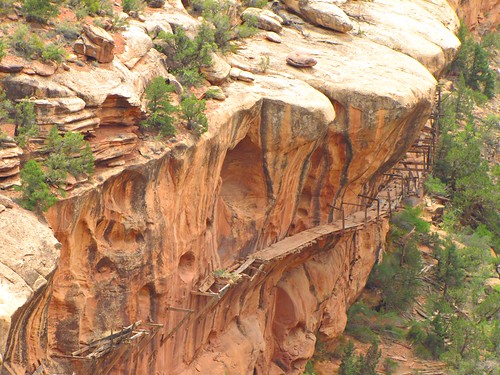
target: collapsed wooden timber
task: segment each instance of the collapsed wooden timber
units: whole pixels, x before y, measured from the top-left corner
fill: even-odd
[[[110,353],[119,347],[125,345],[137,345],[147,336],[153,335],[153,334],[164,325],[152,323],[143,323],[142,321],[138,321],[114,333],[99,339],[94,340],[85,345],[77,351],[72,352],[72,356],[75,358],[96,359],[100,358]]]

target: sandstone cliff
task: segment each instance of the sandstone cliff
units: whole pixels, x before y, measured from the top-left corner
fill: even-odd
[[[334,219],[334,207],[346,204],[346,215],[358,209],[348,203],[361,203],[358,194],[376,195],[383,174],[406,152],[430,114],[436,79],[457,50],[457,18],[445,1],[338,1],[352,28],[341,33],[303,23],[299,28],[281,27],[281,43],[273,43],[263,34],[241,43],[237,54],[225,57],[231,66],[253,73],[251,83],[236,80],[223,85],[227,100],[208,105],[209,131],[198,139],[184,133],[165,144],[138,137],[136,127],[144,110],[141,102],[145,86],[154,76],[168,76],[165,59],[147,43],[132,43],[152,35],[146,28],[131,24],[125,50],[110,63],[83,69],[60,70],[48,77],[20,73],[6,75],[2,83],[11,98],[34,97],[40,126],[56,124],[61,130],[88,131],[99,168],[94,179],[81,183],[47,212],[47,220],[61,246],[59,251],[36,259],[46,265],[44,286],[23,293],[24,300],[13,307],[1,340],[6,340],[3,373],[16,374],[33,371],[41,364],[54,373],[93,373],[108,367],[116,374],[300,374],[313,351],[317,332],[332,340],[345,328],[346,310],[360,292],[383,244],[387,228],[386,221],[368,224],[364,230],[332,236],[268,266],[265,273],[255,271],[252,281],[230,289],[220,300],[193,293],[214,271],[224,270],[273,243]],[[99,361],[72,355],[85,344],[140,320],[164,325],[142,346],[127,345]],[[146,21],[191,28],[196,24],[179,3],[145,11]],[[299,50],[317,60],[315,67],[297,68],[285,64],[288,53]],[[35,252],[48,251],[34,231],[27,237],[18,236],[20,244],[31,242]],[[2,237],[1,264],[17,256]],[[306,20],[326,19],[311,14],[318,4],[309,4]],[[14,208],[7,215],[30,216]],[[0,211],[0,224],[8,218]],[[261,63],[269,58],[265,73]]]

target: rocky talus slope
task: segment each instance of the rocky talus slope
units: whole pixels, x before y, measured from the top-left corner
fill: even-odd
[[[436,80],[460,46],[454,34],[459,20],[445,0],[301,1],[285,0],[277,14],[257,12],[262,33],[239,43],[238,53],[222,56],[207,78],[221,86],[227,99],[208,102],[209,131],[198,138],[182,131],[173,141],[163,142],[145,137],[136,129],[144,112],[144,89],[154,76],[168,77],[167,58],[152,48],[157,31],[181,27],[192,33],[199,21],[187,14],[180,1],[145,10],[142,21],[133,20],[119,38],[96,28],[88,28],[75,50],[102,61],[97,66],[72,64],[39,75],[30,62],[6,58],[2,63],[2,84],[11,100],[28,97],[35,103],[42,140],[54,123],[61,130],[88,133],[97,164],[96,176],[68,183],[73,189],[46,213],[47,224],[8,199],[0,200],[0,346],[3,356],[2,375],[32,372],[41,364],[50,373],[87,374],[100,372],[99,361],[71,355],[84,345],[140,320],[164,325],[154,337],[139,348],[129,347],[109,373],[121,374],[300,374],[313,352],[317,333],[332,341],[344,330],[347,308],[359,294],[384,243],[388,222],[367,225],[365,230],[339,235],[304,252],[285,257],[249,286],[234,287],[221,301],[169,335],[189,311],[204,311],[208,296],[192,294],[213,271],[223,270],[256,251],[303,230],[332,221],[335,206],[361,201],[357,194],[375,195],[384,173],[404,155],[430,114]],[[12,141],[0,145],[0,178],[6,188],[16,183],[21,151]],[[291,61],[304,67],[287,65],[287,55],[300,51]],[[345,205],[348,214],[358,208]]]

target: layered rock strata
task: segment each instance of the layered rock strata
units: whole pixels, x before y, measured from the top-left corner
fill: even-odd
[[[337,2],[353,22],[366,22],[366,32],[335,33],[305,24],[301,30],[282,26],[279,44],[260,37],[241,44],[238,55],[226,58],[232,67],[254,73],[252,82],[236,81],[224,85],[225,102],[209,102],[209,131],[198,139],[184,134],[158,148],[154,142],[140,141],[133,131],[141,116],[141,97],[145,86],[155,75],[168,76],[162,55],[151,49],[146,52],[132,46],[105,68],[59,72],[49,78],[12,75],[3,82],[9,96],[47,98],[36,106],[57,126],[66,126],[83,121],[85,112],[99,123],[87,129],[96,155],[114,167],[100,170],[99,175],[53,206],[47,216],[56,238],[62,245],[48,296],[32,308],[18,308],[17,314],[33,322],[26,333],[17,326],[10,329],[3,372],[15,374],[34,370],[41,363],[53,373],[91,373],[99,370],[97,361],[70,356],[84,345],[140,320],[164,325],[158,334],[139,348],[118,349],[105,358],[113,374],[300,374],[313,351],[317,332],[332,340],[344,329],[347,308],[361,291],[384,241],[388,223],[369,224],[363,231],[336,235],[303,251],[280,260],[250,283],[237,285],[217,303],[210,306],[207,296],[192,294],[215,271],[225,270],[259,250],[289,236],[335,219],[334,208],[345,203],[346,215],[357,210],[353,203],[362,203],[358,194],[376,195],[382,175],[407,151],[430,113],[436,79],[459,45],[454,35],[456,18],[444,1],[433,3],[405,0],[398,3],[413,12],[402,12],[384,1],[361,2],[364,19],[350,13],[350,3]],[[184,26],[190,31],[195,24],[178,5],[166,3],[163,10],[172,27]],[[286,56],[300,50],[318,62],[314,66],[297,68],[286,64]],[[388,37],[390,30],[406,41],[404,50]],[[422,29],[396,27],[396,21],[411,25],[422,19]],[[265,76],[258,64],[268,56],[269,62]],[[182,311],[191,312],[196,319],[185,320]],[[127,40],[140,39],[135,28]],[[416,47],[424,42],[428,49]]]

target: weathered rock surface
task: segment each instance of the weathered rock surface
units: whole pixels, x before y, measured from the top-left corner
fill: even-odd
[[[272,12],[265,11],[261,9],[257,8],[248,8],[243,11],[241,16],[243,21],[251,21],[256,23],[256,27],[261,29],[278,33],[283,29],[280,22]]]
[[[19,180],[18,176],[20,169],[20,157],[23,153],[22,149],[18,147],[14,140],[14,139],[8,137],[4,138],[0,138],[0,188],[7,188],[18,184]]]
[[[108,63],[114,60],[114,54],[113,52],[115,45],[113,38],[102,28],[92,25],[84,25],[83,28],[84,34],[74,43],[74,50],[77,54],[81,54],[94,59],[101,63]]]
[[[85,107],[67,116],[93,110],[100,122],[92,142],[100,166],[109,165],[84,186],[77,188],[48,212],[48,220],[62,246],[60,261],[54,274],[49,302],[44,298],[30,314],[29,338],[17,331],[7,349],[9,368],[33,371],[38,358],[54,373],[92,373],[97,371],[90,361],[69,360],[56,354],[69,355],[91,340],[101,338],[138,320],[155,322],[165,325],[139,353],[132,351],[118,360],[110,374],[286,374],[301,374],[314,348],[316,331],[332,340],[345,328],[346,310],[361,291],[387,232],[387,222],[367,226],[364,230],[322,240],[301,253],[288,255],[265,274],[260,274],[250,283],[234,287],[220,301],[191,293],[215,270],[225,269],[261,249],[291,235],[333,220],[333,207],[343,202],[358,202],[358,193],[375,194],[380,176],[402,157],[429,115],[436,81],[428,69],[437,75],[454,52],[452,33],[441,21],[447,17],[446,5],[426,2],[405,15],[389,3],[375,4],[407,22],[423,18],[422,33],[412,28],[392,30],[409,42],[427,41],[436,47],[428,57],[415,46],[402,53],[393,49],[385,39],[374,40],[395,26],[382,15],[368,20],[379,26],[364,35],[343,34],[305,25],[301,33],[287,27],[281,30],[282,43],[271,44],[262,38],[246,43],[230,61],[231,66],[258,73],[259,56],[271,56],[269,75],[254,75],[254,84],[235,81],[223,86],[228,98],[222,103],[209,101],[209,131],[198,139],[181,134],[172,143],[144,142],[133,133],[141,115],[141,98],[145,86],[155,75],[169,77],[162,56],[151,50],[130,69],[117,58],[104,69],[58,72],[49,78],[12,76],[5,81],[11,93],[49,93],[54,102],[71,97],[72,103],[45,106],[49,114],[82,107],[75,97],[85,101]],[[313,69],[297,69],[286,64],[286,57],[294,50],[306,51],[318,62]],[[182,10],[166,19],[175,28],[198,24]],[[171,308],[192,309],[196,317],[169,336],[185,315]],[[179,0],[154,11],[163,14],[182,8]],[[349,14],[349,3],[337,4]],[[437,25],[430,36],[430,24]],[[410,9],[409,0],[400,1]]]
[[[316,65],[317,64],[317,60],[312,57],[313,56],[308,53],[307,53],[295,51],[287,55],[286,60],[287,63],[292,66],[302,68],[312,67]]]
[[[125,50],[122,54],[118,56],[119,58],[127,68],[132,69],[139,61],[142,58],[153,48],[153,44],[152,40],[145,32],[143,28],[136,26],[129,26],[125,32],[122,33],[126,41]]]
[[[344,12],[344,11],[337,6],[333,0],[301,0],[298,2],[299,6],[300,14],[304,16],[307,20],[314,24],[336,31],[343,32],[347,32],[353,29],[353,24],[349,18]]]
[[[231,67],[223,58],[213,52],[211,55],[212,65],[207,67],[201,67],[200,70],[203,75],[210,83],[214,85],[218,85],[224,82],[228,77],[230,73]]]
[[[13,206],[11,202],[4,211],[0,213],[0,273],[1,277],[0,290],[0,350],[4,355],[4,361],[14,363],[12,369],[14,374],[23,373],[25,369],[21,366],[15,366],[16,361],[27,354],[32,362],[36,363],[36,359],[45,354],[43,349],[45,345],[34,336],[30,337],[32,333],[43,331],[44,327],[40,325],[46,317],[46,308],[50,297],[52,277],[59,261],[59,251],[60,245],[47,225],[39,222],[34,214]],[[5,333],[10,331],[12,335],[8,343]],[[8,199],[0,197],[0,203],[8,202]],[[12,368],[7,364],[7,370]],[[4,351],[7,344],[8,350]]]

